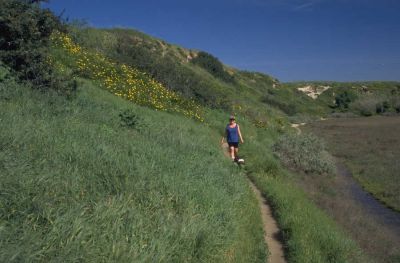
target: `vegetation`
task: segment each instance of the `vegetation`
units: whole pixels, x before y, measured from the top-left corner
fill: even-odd
[[[365,189],[389,206],[400,211],[400,198],[398,194],[400,190],[400,184],[397,179],[399,168],[398,157],[400,153],[398,145],[398,135],[400,131],[400,119],[397,117],[372,117],[370,118],[329,120],[322,122],[315,122],[310,125],[310,129],[316,134],[326,140],[329,146],[329,150],[336,156],[345,160],[351,169],[353,175],[361,184]]]
[[[196,57],[199,52],[182,48],[166,43],[162,40],[151,37],[137,31],[128,29],[98,29],[83,27],[77,28],[72,26],[71,31],[72,39],[82,47],[100,52],[103,56],[135,68],[146,73],[167,88],[180,94],[184,97],[195,101],[208,108],[222,110],[251,118],[253,123],[261,123],[265,126],[266,121],[272,126],[280,126],[284,115],[272,105],[262,103],[261,98],[277,81],[270,77],[260,73],[244,72],[230,69],[230,73],[235,80],[235,84],[217,78],[201,66],[190,62],[190,58]],[[301,94],[299,96],[307,97]]]
[[[200,121],[204,121],[202,115],[200,106],[192,100],[188,100],[165,88],[164,86],[138,70],[124,64],[118,64],[103,56],[99,53],[88,51],[73,42],[67,35],[55,32],[52,36],[54,47],[52,62],[57,69],[61,72],[65,72],[71,69],[79,76],[85,77],[97,81],[98,84],[116,95],[136,103],[136,104],[151,107],[157,110],[179,112],[189,117],[195,118]]]
[[[326,150],[323,142],[317,137],[311,134],[299,135],[289,133],[280,137],[274,145],[273,149],[283,163],[287,166],[292,168],[292,169],[307,173],[329,174],[333,174],[335,167],[332,159]]]
[[[348,238],[335,224],[333,220],[316,207],[305,195],[304,192],[295,187],[288,181],[278,179],[262,174],[253,174],[252,178],[271,202],[274,208],[276,216],[279,222],[287,247],[288,262],[369,262],[361,256],[361,252],[355,243]]]
[[[230,74],[225,71],[222,63],[216,58],[210,54],[202,51],[198,53],[196,57],[191,60],[191,62],[203,68],[210,73],[215,77],[227,82],[234,82],[234,78]]]
[[[358,248],[327,215],[317,208],[293,182],[292,178],[279,163],[273,152],[289,154],[297,169],[329,173],[329,160],[315,157],[325,149],[314,137],[281,136],[289,130],[287,114],[294,119],[309,115],[314,118],[328,114],[333,94],[323,94],[320,99],[315,100],[267,75],[228,68],[210,54],[181,48],[133,30],[121,29],[97,29],[68,25],[68,32],[54,28],[40,38],[44,55],[38,61],[49,69],[51,87],[43,92],[27,88],[31,83],[35,85],[36,78],[27,78],[27,84],[18,83],[15,79],[23,71],[8,63],[7,57],[14,51],[4,50],[1,59],[8,67],[0,66],[0,99],[2,131],[0,138],[0,166],[2,170],[0,188],[0,261],[10,262],[31,261],[44,262],[66,260],[70,261],[133,262],[265,262],[266,253],[257,201],[247,184],[245,173],[251,178],[272,203],[284,238],[289,262],[365,262]],[[218,146],[224,119],[232,113],[237,115],[247,142],[241,150],[248,164],[245,171],[238,169],[225,159]],[[62,90],[74,82],[74,96],[60,96],[52,90]],[[23,1],[2,0],[25,6],[41,12],[48,12]],[[52,79],[74,78],[73,82],[56,82]],[[394,100],[386,110],[396,109]],[[21,65],[28,66],[30,62],[26,59]]]
[[[1,177],[0,184],[0,262],[98,261],[104,262],[265,262],[264,242],[257,202],[242,174],[225,159],[218,146],[209,143],[210,138],[217,138],[217,133],[210,129],[182,116],[177,116],[140,107],[96,87],[90,81],[80,81],[77,97],[71,101],[50,92],[46,95],[17,84],[1,67],[0,94],[1,119],[0,154]],[[133,112],[137,117],[134,125],[130,120]],[[128,126],[121,126],[120,114],[126,112],[121,117]]]
[[[52,67],[48,62],[49,56],[49,52],[50,36],[54,30],[63,30],[64,28],[61,22],[48,10],[44,10],[38,7],[34,2],[38,1],[0,0],[0,60],[12,69],[20,80],[26,81],[36,88],[44,89],[53,88],[70,96],[76,88],[76,83],[73,81],[67,81],[66,77],[55,73]]]
[[[355,93],[350,90],[351,91],[345,90],[344,90],[335,96],[335,103],[334,108],[339,110],[344,111],[348,110],[350,105],[357,97]]]
[[[295,186],[291,174],[286,172],[275,158],[271,149],[275,140],[279,137],[276,133],[258,129],[252,129],[248,130],[250,126],[245,125],[247,136],[255,139],[246,139],[246,143],[241,150],[248,164],[246,167],[250,179],[256,184],[273,207],[274,214],[278,221],[279,226],[282,231],[288,262],[361,262],[369,262],[360,254],[362,253],[356,244],[346,236],[346,234],[340,230],[333,220],[315,206],[305,194],[302,190]],[[296,174],[293,178],[299,178]]]
[[[289,90],[289,95],[298,91],[297,88],[308,87],[330,87],[323,92],[314,100],[310,98],[306,100],[302,97],[297,98],[300,101],[292,100],[281,100],[278,96],[277,106],[287,110],[283,110],[290,115],[298,115],[305,114],[313,116],[326,116],[330,114],[334,116],[348,115],[367,116],[382,114],[386,115],[400,113],[397,109],[400,99],[400,83],[396,82],[352,82],[348,83],[344,82],[296,82],[292,83],[284,83],[282,86]],[[302,107],[297,106],[302,103]],[[284,104],[284,106],[279,106],[279,104]],[[270,100],[267,96],[266,100]],[[295,107],[290,108],[291,105]]]
[[[199,67],[193,68],[192,64],[186,63],[188,56],[195,56],[195,51],[184,51],[168,44],[161,40],[155,39],[133,30],[116,29],[108,30],[101,30],[90,28],[81,28],[83,29],[71,28],[73,39],[82,46],[100,51],[107,57],[138,69],[139,70],[147,73],[170,90],[177,92],[190,99],[195,99],[207,107],[220,108],[229,108],[230,106],[223,97],[224,84],[209,76],[207,72]],[[196,72],[196,68],[201,69]]]

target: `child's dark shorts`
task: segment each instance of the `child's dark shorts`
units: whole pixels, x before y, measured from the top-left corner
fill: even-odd
[[[228,142],[229,147],[239,148],[239,143],[237,142]]]

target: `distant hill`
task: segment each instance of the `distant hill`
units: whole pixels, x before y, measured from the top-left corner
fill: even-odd
[[[396,114],[400,113],[400,82],[370,81],[372,82],[303,82],[285,83],[284,85],[294,91],[300,91],[313,99],[314,103],[322,106],[326,109],[328,113],[334,114],[340,114],[368,116],[379,114]]]

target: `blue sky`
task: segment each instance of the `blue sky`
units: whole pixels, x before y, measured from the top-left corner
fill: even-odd
[[[65,9],[64,17],[71,19],[84,19],[91,25],[97,27],[129,27],[182,46],[206,51],[214,55],[226,64],[242,69],[261,72],[273,75],[282,81],[307,80],[335,80],[340,81],[363,80],[400,80],[400,1],[396,0],[195,0],[157,0],[134,1],[123,0],[105,1],[83,0],[52,0],[48,6],[58,14]]]

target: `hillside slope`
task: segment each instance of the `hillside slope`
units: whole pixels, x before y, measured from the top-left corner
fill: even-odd
[[[209,139],[218,136],[215,132],[189,119],[140,107],[95,87],[88,81],[81,82],[76,99],[70,101],[55,94],[44,94],[16,84],[12,79],[1,74],[0,87],[1,126],[0,145],[1,188],[0,203],[0,261],[5,262],[95,261],[100,262],[184,262],[192,261],[211,262],[264,262],[265,257],[262,230],[257,203],[243,176],[225,159],[218,146],[209,144]]]
[[[149,74],[169,89],[177,92],[188,98],[193,99],[207,107],[220,109],[249,117],[254,123],[275,125],[278,119],[285,119],[286,114],[294,115],[302,112],[307,113],[324,114],[323,110],[309,102],[307,106],[302,100],[309,101],[308,97],[301,92],[297,92],[280,85],[279,81],[271,76],[254,72],[241,71],[222,64],[218,59],[209,54],[196,50],[192,50],[169,44],[162,40],[154,38],[143,33],[129,29],[109,29],[79,28],[71,27],[72,39],[82,46],[90,49],[94,49],[108,57],[125,64],[132,66]],[[296,107],[292,111],[290,107]],[[198,59],[200,53],[201,59]]]

